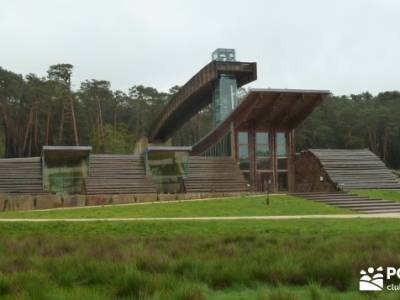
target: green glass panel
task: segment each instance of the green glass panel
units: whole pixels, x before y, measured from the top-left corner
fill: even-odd
[[[270,170],[271,168],[271,159],[269,158],[262,158],[260,159],[261,158],[257,159],[257,169],[260,170]]]
[[[287,156],[287,148],[286,137],[285,133],[277,133],[276,136],[276,146],[277,156]]]
[[[51,151],[45,153],[44,157],[43,180],[43,186],[45,191],[56,194],[79,194],[85,192],[85,180],[88,175],[88,156],[80,156],[72,152],[62,152],[58,151],[50,152]]]
[[[248,132],[238,132],[238,144],[248,144]]]
[[[169,151],[152,151],[146,154],[147,163],[148,171],[156,183],[158,187],[158,191],[162,193],[179,193],[184,192],[183,181],[183,177],[186,176],[187,171],[188,159],[189,155],[187,152]]]
[[[288,180],[287,173],[278,173],[278,190],[281,191],[287,191],[288,189]]]
[[[268,145],[257,145],[256,148],[256,155],[259,156],[269,156],[270,154],[270,150]]]
[[[239,154],[238,152],[239,159],[247,159],[249,156],[248,145],[239,145],[238,150],[239,148]]]
[[[217,125],[223,121],[238,104],[237,93],[237,85],[236,78],[232,76],[222,74],[218,80],[215,86],[213,94],[213,113],[214,125]]]
[[[249,170],[250,168],[250,164],[249,160],[245,159],[241,159],[239,162],[239,166],[241,170]]]
[[[266,132],[257,132],[256,135],[256,144],[262,144],[267,145],[269,144],[268,137],[268,133]]]
[[[242,173],[245,180],[247,184],[250,184],[250,173],[248,172],[244,172]]]

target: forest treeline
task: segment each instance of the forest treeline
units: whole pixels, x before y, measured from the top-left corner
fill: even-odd
[[[168,92],[160,92],[154,88],[141,85],[134,85],[125,92],[119,90],[113,91],[109,81],[92,79],[82,82],[77,90],[71,89],[72,64],[57,64],[49,67],[46,77],[39,77],[34,74],[22,75],[0,68],[0,155],[4,157],[19,157],[40,155],[42,145],[92,145],[95,152],[106,153],[131,153],[137,139],[146,134],[152,122],[173,94],[177,92],[179,87],[174,85]],[[400,169],[400,92],[384,92],[374,96],[368,93],[340,97],[331,96],[309,116],[303,124],[297,128],[295,133],[297,150],[308,148],[368,148],[380,156],[392,168]],[[190,145],[206,134],[212,127],[211,110],[206,109],[190,120],[172,139],[173,145]]]

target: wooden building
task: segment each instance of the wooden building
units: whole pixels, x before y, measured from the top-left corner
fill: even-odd
[[[158,199],[164,194],[188,194],[200,197],[206,193],[239,193],[248,191],[261,192],[314,192],[344,190],[363,188],[400,188],[398,181],[377,157],[367,150],[309,150],[296,156],[294,130],[330,93],[326,90],[273,89],[250,89],[243,96],[238,92],[240,87],[257,79],[257,67],[255,62],[237,62],[233,49],[218,49],[212,54],[213,60],[193,76],[170,101],[155,119],[147,136],[138,142],[132,155],[91,154],[91,147],[45,146],[41,157],[10,159],[0,159],[0,194],[28,194],[87,195],[88,199],[96,199],[95,195],[137,195],[128,199]],[[214,129],[191,147],[174,147],[165,142],[192,117],[212,104]],[[109,203],[111,197],[105,196],[101,203]],[[117,197],[115,201],[123,201]]]
[[[295,174],[294,167],[295,152],[294,147],[294,130],[330,92],[328,91],[308,90],[272,89],[252,89],[241,102],[224,121],[205,137],[192,147],[192,155],[217,156],[230,156],[235,159],[252,191],[272,191],[277,192],[294,191]]]

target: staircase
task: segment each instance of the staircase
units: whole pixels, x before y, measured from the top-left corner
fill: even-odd
[[[359,196],[354,194],[344,193],[339,192],[337,193],[295,193],[291,195],[293,195],[305,198],[314,201],[331,205],[342,208],[346,208],[357,212],[364,213],[396,213],[400,212],[400,202],[393,201],[389,200],[384,200],[376,198],[371,198],[364,196]]]
[[[156,187],[152,181],[146,176],[143,159],[141,156],[129,155],[91,155],[90,159],[89,176],[86,181],[86,188],[87,194],[131,194],[156,193]]]
[[[0,193],[23,194],[39,194],[43,193],[42,185],[41,166],[41,162],[40,157],[31,157],[29,158],[14,158],[0,159]]]
[[[186,192],[190,193],[203,192],[242,192],[246,191],[246,182],[236,162],[231,157],[214,157],[190,156],[189,161],[188,174],[184,181]]]
[[[333,149],[310,149],[309,151],[315,155],[319,160],[324,169],[334,183],[335,182],[342,190],[349,191],[357,189],[400,189],[399,177],[398,179],[374,153],[366,149],[353,150]]]

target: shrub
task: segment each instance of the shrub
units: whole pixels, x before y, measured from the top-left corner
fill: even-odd
[[[9,278],[1,273],[0,274],[0,296],[4,296],[8,294],[9,293],[11,293],[12,289],[11,282]]]

